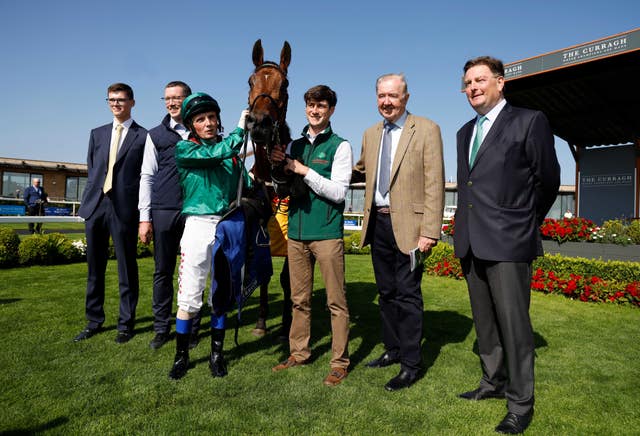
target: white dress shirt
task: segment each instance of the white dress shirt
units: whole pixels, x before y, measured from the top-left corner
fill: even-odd
[[[391,167],[386,170],[390,171],[393,166],[393,161],[403,129],[407,119],[408,113],[406,110],[397,121],[393,123],[396,127],[390,130],[392,140],[390,153],[391,159],[390,163]],[[390,205],[389,194],[388,192],[384,197],[376,188],[375,195],[375,204],[379,207],[387,207]],[[379,185],[379,177],[381,169],[381,158],[383,134],[381,137],[381,143],[379,148],[378,165],[378,170],[376,182],[376,187]]]
[[[485,115],[486,119],[483,123],[482,128],[482,136],[480,144],[481,144],[478,150],[480,150],[482,146],[482,142],[487,135],[493,125],[499,114],[506,104],[506,100],[504,98],[498,103]],[[474,126],[470,141],[469,150],[468,161],[469,161],[477,128],[477,120],[481,117],[478,113]]]

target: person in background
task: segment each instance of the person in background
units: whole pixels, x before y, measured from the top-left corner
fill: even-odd
[[[26,208],[27,216],[44,216],[44,206],[48,201],[48,197],[42,186],[41,188],[41,180],[38,178],[32,178],[32,185],[26,188],[24,192],[24,201]],[[28,229],[31,234],[42,232],[42,223],[28,223]],[[19,196],[19,189],[18,191],[17,190]]]

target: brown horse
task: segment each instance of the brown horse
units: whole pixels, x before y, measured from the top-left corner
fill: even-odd
[[[287,145],[291,140],[290,130],[286,122],[286,116],[288,101],[288,86],[287,73],[291,58],[291,49],[289,43],[285,41],[280,55],[280,64],[264,60],[264,54],[260,38],[253,46],[252,58],[255,68],[248,81],[250,86],[248,101],[251,113],[247,116],[247,128],[255,145],[255,162],[252,170],[255,182],[266,186],[270,201],[274,204],[280,205],[271,182],[272,176],[284,175],[281,165],[271,165],[270,156],[275,145]],[[288,263],[286,259],[280,277],[280,282],[284,292],[283,324],[281,336],[287,337],[291,321],[291,308]],[[263,284],[260,289],[260,308],[257,322],[253,334],[261,337],[267,332],[266,320],[268,316],[268,284]],[[272,217],[269,225],[272,242],[272,255],[286,256],[286,251],[274,252],[274,240],[282,237],[282,229],[278,227]]]

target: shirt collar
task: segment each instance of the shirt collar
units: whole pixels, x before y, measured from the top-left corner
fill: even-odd
[[[116,119],[114,117],[113,122],[113,127],[114,129],[117,124],[122,124],[124,128],[129,129],[131,126],[133,122],[133,119],[131,118],[121,123]]]
[[[331,124],[329,124],[324,130],[317,135],[313,136],[310,132],[310,130],[308,125],[304,128],[303,133],[304,136],[312,143],[314,142],[317,137],[326,133],[330,132],[331,128]]]
[[[491,124],[495,121],[499,114],[506,104],[506,101],[503,97],[488,113],[484,115]],[[480,115],[476,116],[479,120],[480,116]]]
[[[169,125],[171,129],[176,130],[186,130],[186,128],[183,123],[179,123],[175,121],[172,117],[169,117]],[[180,129],[176,129],[176,126],[181,126],[181,128]]]
[[[409,113],[405,109],[405,111],[393,124],[399,128],[401,129],[404,127],[404,123],[405,125]],[[385,122],[386,124],[386,119],[383,123],[383,126]]]

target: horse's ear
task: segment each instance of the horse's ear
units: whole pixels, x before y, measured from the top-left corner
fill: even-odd
[[[286,73],[291,60],[291,48],[288,42],[286,41],[285,40],[283,48],[281,52],[280,61],[280,68]]]
[[[252,59],[255,66],[258,67],[264,64],[264,54],[263,49],[261,43],[261,39],[258,39],[254,44],[252,55]]]

